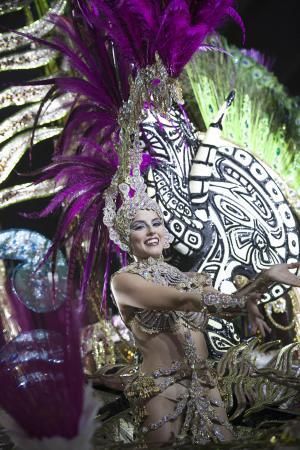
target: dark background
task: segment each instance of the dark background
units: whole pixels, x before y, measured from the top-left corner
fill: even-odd
[[[244,46],[247,48],[255,48],[273,59],[274,61],[273,71],[279,79],[287,88],[291,95],[300,95],[300,0],[238,0],[236,3],[237,8],[244,22],[246,29],[246,40]],[[239,47],[242,47],[242,38],[238,27],[232,23],[224,29],[226,35],[232,43]]]

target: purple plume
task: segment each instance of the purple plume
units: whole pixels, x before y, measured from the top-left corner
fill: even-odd
[[[52,178],[65,186],[38,216],[44,217],[65,204],[51,251],[54,257],[60,245],[65,242],[67,236],[71,236],[71,247],[69,259],[69,297],[74,295],[74,282],[77,268],[76,264],[82,251],[82,242],[89,242],[81,278],[79,302],[82,306],[87,293],[90,276],[95,269],[99,253],[110,259],[108,249],[108,233],[102,223],[104,202],[103,193],[110,184],[119,164],[116,145],[120,138],[118,116],[120,109],[129,97],[129,76],[135,77],[138,70],[154,63],[156,53],[160,56],[170,76],[177,77],[195,52],[203,46],[204,39],[229,16],[242,26],[242,22],[234,8],[234,0],[73,0],[71,4],[72,18],[54,16],[50,19],[55,23],[60,36],[48,41],[31,36],[34,41],[58,51],[68,62],[73,71],[72,76],[64,76],[42,81],[54,85],[60,93],[74,93],[74,101],[63,131],[57,145],[53,162],[43,171],[39,181]],[[106,297],[107,277],[106,272],[103,293]]]
[[[120,50],[123,58],[133,64],[136,69],[155,63],[155,54],[158,53],[162,59],[171,77],[177,77],[193,55],[203,43],[206,37],[222,24],[226,17],[230,17],[237,22],[244,32],[243,22],[235,9],[233,0],[102,0],[76,0],[86,21],[97,29],[105,28],[107,34]]]
[[[29,314],[27,319],[31,324],[31,331],[24,331],[13,340],[2,347],[0,353],[0,381],[2,388],[0,392],[0,405],[15,421],[24,431],[27,437],[39,439],[47,437],[61,436],[67,439],[71,439],[76,436],[79,430],[80,419],[83,409],[83,400],[84,378],[81,360],[79,337],[79,322],[74,308],[68,300],[59,311],[39,316],[39,321],[43,324],[43,328],[36,328],[37,315]],[[60,406],[69,405],[68,409]],[[23,318],[17,314],[17,319]]]
[[[69,292],[71,296],[74,283],[72,270],[76,270],[76,263],[82,251],[81,243],[86,240],[90,243],[87,253],[87,258],[84,265],[83,277],[81,281],[80,301],[86,296],[89,278],[94,268],[96,256],[100,251],[100,247],[108,243],[108,234],[106,228],[102,226],[102,222],[104,203],[103,193],[109,186],[118,166],[118,158],[116,153],[111,150],[101,151],[96,144],[88,150],[88,144],[83,144],[85,154],[70,156],[59,155],[54,158],[53,163],[43,170],[40,179],[54,178],[59,183],[66,183],[65,188],[58,192],[47,207],[37,216],[44,217],[61,207],[63,202],[67,205],[62,214],[53,243],[52,250],[57,249],[65,239],[71,225],[76,225],[72,239],[72,247],[69,259]]]

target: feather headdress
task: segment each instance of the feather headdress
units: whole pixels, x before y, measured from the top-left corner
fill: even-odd
[[[138,140],[138,128],[145,108],[153,107],[166,112],[173,101],[180,99],[175,80],[195,52],[205,46],[204,39],[223,22],[226,16],[232,17],[243,28],[242,22],[234,7],[234,0],[73,0],[71,18],[53,17],[52,19],[65,38],[58,37],[48,42],[39,39],[35,40],[59,52],[66,58],[73,72],[72,76],[57,77],[43,82],[55,85],[59,92],[74,93],[74,103],[58,144],[53,162],[49,167],[43,170],[42,179],[53,178],[65,185],[41,215],[49,214],[63,203],[65,207],[52,249],[55,253],[59,245],[64,241],[68,228],[73,225],[70,259],[69,281],[74,277],[73,267],[80,251],[82,241],[89,241],[81,282],[81,301],[86,295],[90,276],[101,247],[106,252],[109,234],[103,225],[103,195],[117,171],[117,184],[126,179],[141,162]],[[115,201],[121,202],[116,194]]]

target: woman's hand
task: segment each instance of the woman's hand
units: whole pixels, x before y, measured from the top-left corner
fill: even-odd
[[[247,302],[247,309],[249,321],[251,326],[251,330],[254,334],[258,331],[260,332],[263,337],[265,337],[266,333],[266,332],[271,333],[271,329],[264,320],[264,316],[260,313],[259,309],[256,303],[257,299],[258,298],[254,299],[254,295],[252,293]],[[257,294],[257,297],[261,296],[261,294]]]
[[[292,273],[288,270],[291,269],[300,268],[300,262],[295,263],[285,264],[277,264],[272,266],[268,269],[263,272],[263,278],[269,283],[273,282],[277,282],[285,284],[291,286],[300,287],[300,277]]]
[[[259,332],[263,338],[266,336],[266,332],[269,333],[271,332],[271,329],[264,320],[258,317],[255,317],[251,322],[250,320],[251,330],[253,334],[257,334],[258,330]]]

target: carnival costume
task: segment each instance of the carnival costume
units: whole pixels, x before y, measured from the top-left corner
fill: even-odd
[[[149,258],[133,263],[119,271],[136,274],[157,285],[173,287],[181,291],[197,292],[203,299],[203,312],[165,311],[154,311],[146,309],[137,309],[126,322],[135,337],[137,347],[143,352],[148,335],[154,336],[163,333],[170,333],[177,337],[179,343],[182,347],[183,355],[182,359],[169,362],[171,364],[156,369],[151,373],[144,374],[141,369],[137,377],[126,386],[125,392],[132,406],[135,420],[137,436],[141,437],[150,431],[156,430],[168,422],[176,420],[180,415],[184,413],[184,421],[179,438],[189,437],[196,443],[202,444],[211,441],[224,441],[222,427],[232,429],[227,419],[220,417],[215,408],[225,406],[218,395],[210,395],[210,390],[216,386],[216,382],[210,373],[206,360],[198,355],[191,331],[204,332],[207,323],[209,311],[218,311],[221,315],[241,313],[245,305],[245,299],[219,293],[205,293],[205,287],[211,286],[211,278],[205,274],[194,274],[190,277],[166,263],[161,259]],[[147,414],[147,402],[155,396],[161,396],[174,401],[174,409],[171,413],[163,415],[160,419],[155,422],[144,424]],[[164,355],[165,361],[168,361],[168,355]]]
[[[63,187],[40,216],[45,216],[62,205],[66,205],[52,246],[46,253],[56,255],[67,234],[71,237],[71,242],[66,292],[68,311],[70,307],[70,299],[76,296],[76,262],[81,255],[82,241],[87,242],[87,252],[79,285],[80,289],[79,299],[75,306],[77,311],[83,310],[91,274],[99,257],[106,261],[103,294],[104,303],[108,279],[110,255],[112,250],[104,224],[108,227],[110,238],[125,251],[129,249],[119,234],[122,227],[122,210],[128,215],[134,211],[133,205],[143,207],[141,200],[152,203],[151,209],[159,210],[145,195],[145,186],[141,183],[140,170],[142,156],[138,140],[139,124],[148,108],[154,108],[166,114],[173,101],[182,102],[179,86],[176,79],[195,51],[201,47],[205,48],[204,39],[229,15],[241,24],[241,20],[234,9],[232,0],[204,1],[199,2],[178,0],[162,1],[141,1],[75,0],[72,4],[72,20],[56,16],[51,19],[61,31],[67,35],[69,43],[55,37],[51,42],[30,35],[29,38],[65,55],[74,70],[74,76],[58,77],[32,83],[54,85],[59,92],[75,94],[73,107],[59,141],[52,164],[44,170],[39,181],[54,178]],[[116,209],[122,202],[123,196],[123,204],[116,218]],[[66,318],[69,330],[71,320],[68,312]],[[26,421],[15,418],[26,428]],[[47,99],[55,92],[51,89]],[[32,429],[30,433],[33,438],[35,434]],[[69,440],[74,435],[68,433]],[[84,401],[82,394],[78,399]],[[66,355],[65,364],[69,360]]]
[[[68,37],[71,44],[55,39],[50,42],[30,36],[34,40],[60,52],[67,57],[75,73],[73,77],[58,77],[35,83],[54,85],[58,91],[74,95],[72,109],[57,147],[52,164],[44,170],[39,181],[55,178],[61,188],[44,212],[38,216],[45,216],[64,204],[65,208],[52,246],[47,253],[56,256],[58,248],[68,235],[71,239],[66,293],[67,303],[66,323],[70,326],[70,299],[76,296],[77,263],[80,258],[83,266],[80,278],[77,310],[82,312],[88,292],[91,275],[100,259],[104,262],[105,270],[102,299],[105,304],[113,242],[125,252],[129,251],[129,226],[138,209],[152,210],[162,217],[159,206],[147,196],[141,175],[142,155],[138,137],[139,124],[150,108],[166,114],[174,101],[182,102],[177,77],[197,49],[208,48],[202,41],[228,14],[241,25],[241,20],[234,9],[232,0],[200,1],[173,0],[167,1],[141,1],[77,0],[72,2],[73,16],[71,20],[54,16],[53,21]],[[138,333],[157,335],[164,332],[179,336],[184,357],[165,367],[159,367],[147,374],[140,373],[125,389],[132,405],[138,432],[145,433],[155,430],[185,414],[182,432],[198,443],[223,440],[222,427],[230,429],[227,418],[221,418],[215,409],[223,406],[220,398],[210,396],[210,390],[216,386],[205,361],[197,355],[191,333],[204,330],[209,312],[230,314],[242,311],[246,300],[222,294],[205,294],[205,287],[210,285],[209,277],[200,274],[191,278],[160,260],[135,263],[124,268],[122,272],[135,273],[154,283],[182,290],[196,290],[203,299],[203,311],[199,313],[166,312],[146,310],[137,310],[128,323],[138,341]],[[155,395],[171,396],[176,405],[174,411],[155,422],[146,425],[147,407],[146,402]],[[68,441],[81,432],[82,419],[79,414],[84,410],[83,395],[81,390],[71,433],[62,436]],[[69,340],[62,344],[67,353],[62,363],[69,377]],[[32,429],[29,433],[31,437],[40,439]],[[74,331],[73,315],[69,330]],[[82,259],[82,247],[88,248]],[[18,420],[26,431],[26,422]]]

